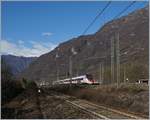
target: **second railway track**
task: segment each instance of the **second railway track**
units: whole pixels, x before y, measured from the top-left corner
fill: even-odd
[[[65,95],[60,93],[54,92],[55,93],[51,93],[51,95],[57,98],[65,100],[68,104],[72,105],[72,106],[77,108],[92,116],[93,116],[94,119],[141,119],[139,120],[143,119],[147,119],[146,118],[142,117],[140,117],[136,115],[129,113],[127,113],[117,110],[103,106],[95,104],[91,102],[85,100],[74,98],[76,97]]]
[[[55,95],[55,97],[57,97],[61,99],[63,99],[69,104],[75,107],[80,109],[85,112],[93,116],[95,117],[93,118],[106,119],[138,119],[142,120],[140,119],[146,119],[132,114],[123,112],[113,109],[99,105],[95,104],[85,100],[77,99],[73,97],[65,95]]]

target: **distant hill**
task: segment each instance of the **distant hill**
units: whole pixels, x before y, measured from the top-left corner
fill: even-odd
[[[1,58],[5,63],[6,64],[8,65],[10,69],[12,74],[15,75],[16,75],[21,72],[28,67],[30,63],[32,63],[35,59],[36,61],[36,57],[24,57],[20,56],[8,55],[2,55]]]
[[[42,55],[33,62],[19,77],[24,77],[31,80],[41,81],[45,80],[46,81],[51,82],[57,78],[57,74],[59,73],[59,78],[62,79],[66,77],[69,71],[69,56],[72,55],[71,50],[72,49],[78,53],[72,56],[73,60],[73,76],[79,75],[87,73],[92,73],[97,81],[99,78],[99,63],[102,62],[104,63],[104,82],[109,82],[111,78],[110,76],[111,66],[111,38],[117,33],[119,33],[120,47],[120,51],[121,57],[120,56],[121,65],[120,67],[121,71],[121,81],[123,81],[124,76],[128,78],[130,82],[137,81],[135,80],[143,78],[148,78],[148,63],[149,51],[148,53],[149,45],[149,10],[147,5],[147,7],[133,12],[128,15],[115,20],[111,21],[107,23],[94,34],[90,35],[79,36],[78,38],[74,38],[66,42],[62,43],[56,48],[52,51],[46,54]],[[83,60],[92,57],[102,57],[102,59],[93,59],[86,61]]]

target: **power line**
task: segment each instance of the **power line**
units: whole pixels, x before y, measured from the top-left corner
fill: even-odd
[[[98,18],[105,10],[105,8],[106,10],[109,5],[110,5],[111,1],[109,1],[103,9],[101,12],[100,10],[100,12],[94,19],[88,26],[84,31],[82,34],[83,36],[88,30],[94,23]]]
[[[88,26],[84,31],[82,34],[83,36],[88,30],[95,22],[99,17],[99,16],[103,14],[103,13],[108,7],[111,3],[111,1],[109,1],[106,5],[102,10],[101,12],[100,10],[100,12]],[[135,3],[137,2],[135,1],[134,1],[131,3],[126,7],[118,14],[114,17],[114,19],[118,17],[122,14]]]
[[[118,14],[114,17],[114,19],[118,17],[122,14],[136,2],[137,1],[134,1],[127,6]]]

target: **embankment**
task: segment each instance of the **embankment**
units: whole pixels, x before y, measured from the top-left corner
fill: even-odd
[[[123,84],[118,87],[115,85],[92,86],[72,86],[72,88],[68,87],[70,86],[64,86],[58,87],[54,90],[56,90],[60,92],[74,96],[78,98],[87,100],[95,103],[98,104],[110,107],[110,108],[114,108],[122,111],[136,114],[140,116],[144,116],[148,117],[149,111],[148,107],[149,105],[149,95],[148,86],[143,84]]]

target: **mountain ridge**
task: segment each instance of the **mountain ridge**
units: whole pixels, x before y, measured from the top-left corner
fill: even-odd
[[[11,70],[12,74],[16,76],[18,74],[28,67],[30,63],[34,61],[37,57],[31,57],[17,56],[9,54],[10,55],[1,55],[2,60],[6,63],[4,64],[7,64]]]
[[[119,32],[120,40],[120,51],[124,51],[120,54],[124,54],[127,53],[127,55],[120,58],[122,64],[124,60],[128,66],[131,66],[131,64],[136,63],[140,63],[143,68],[145,72],[143,76],[147,78],[148,56],[148,32],[149,34],[148,25],[149,25],[148,6],[146,7],[135,11],[126,16],[124,16],[118,19],[110,21],[100,28],[96,33],[89,35],[80,36],[60,44],[55,49],[50,52],[40,56],[39,58],[30,65],[28,69],[26,69],[23,73],[19,75],[19,77],[37,81],[43,81],[43,80],[51,82],[57,78],[58,67],[59,69],[59,73],[60,79],[67,77],[67,73],[69,72],[69,56],[72,56],[73,60],[73,76],[84,74],[88,72],[94,74],[95,78],[99,79],[98,78],[99,74],[98,76],[97,72],[100,68],[98,66],[100,62],[104,62],[105,70],[104,81],[111,78],[110,77],[110,62],[111,56],[110,58],[111,39],[116,33],[116,29],[114,28],[118,27],[117,31]],[[103,59],[99,60],[96,60],[88,61],[88,63],[83,62],[82,60],[86,59],[92,57],[106,57],[105,62]],[[77,53],[77,55],[72,55],[71,51],[72,47]],[[132,77],[135,75],[129,75],[130,79],[132,80],[140,78],[140,77],[136,78]],[[58,58],[55,56],[59,56]]]

